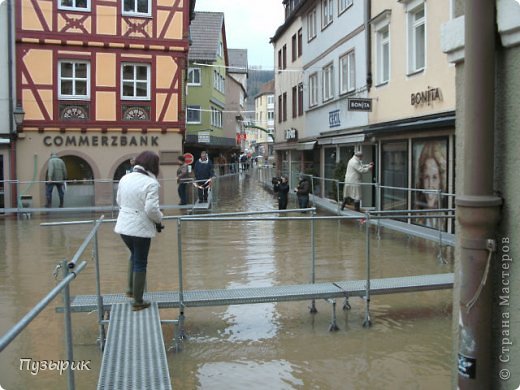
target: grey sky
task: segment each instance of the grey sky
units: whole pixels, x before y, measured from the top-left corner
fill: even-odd
[[[269,39],[273,36],[277,28],[283,23],[284,11],[281,0],[265,0],[259,1],[245,0],[196,0],[196,11],[215,11],[224,13],[228,48],[241,49],[248,49],[248,62],[250,66],[261,66],[265,69],[272,69],[274,66],[274,61],[273,46],[269,43]]]

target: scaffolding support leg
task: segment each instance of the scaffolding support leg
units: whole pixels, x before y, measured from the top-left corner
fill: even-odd
[[[331,322],[329,326],[329,331],[338,331],[339,329],[338,325],[337,327],[336,307],[336,301],[335,299],[331,299],[327,301],[332,304],[332,315]]]

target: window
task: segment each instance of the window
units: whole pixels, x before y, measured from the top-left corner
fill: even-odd
[[[353,4],[353,0],[338,0],[338,14],[340,14],[342,13],[349,7]]]
[[[282,50],[280,50],[282,49],[278,50],[278,70],[279,72],[282,68]]]
[[[307,16],[307,21],[308,41],[309,41],[316,37],[317,33],[317,17],[316,8],[314,8]]]
[[[425,66],[426,33],[425,16],[425,7],[423,2],[414,8],[408,10],[408,60],[409,74],[423,70]]]
[[[58,0],[58,8],[61,9],[67,10],[84,11],[90,11],[90,0]]]
[[[151,7],[150,0],[123,0],[123,15],[151,16]]]
[[[199,68],[189,68],[188,71],[188,85],[201,85],[201,69]]]
[[[297,56],[297,36],[295,33],[292,37],[292,51],[291,55],[292,61],[293,62],[296,60]]]
[[[287,121],[287,94],[285,91],[282,96],[283,96],[282,103],[283,108],[282,111],[283,117],[283,121]]]
[[[224,56],[224,51],[223,42],[221,41],[219,41],[218,54],[219,57],[223,58]]]
[[[268,121],[273,121],[274,119],[274,112],[273,110],[269,110],[267,113],[267,117]]]
[[[219,110],[213,107],[212,106],[212,110],[211,125],[213,126],[221,128],[222,126],[222,111]]]
[[[303,83],[300,83],[298,86],[298,116],[302,116],[303,114]]]
[[[345,93],[350,92],[355,90],[355,52],[351,51],[345,55],[340,58],[340,93]]]
[[[282,95],[279,95],[278,98],[278,122],[281,123],[283,119],[283,112],[282,99]]]
[[[59,62],[58,68],[59,88],[59,99],[89,99],[90,95],[90,63],[83,61],[68,61],[64,60]]]
[[[315,73],[309,76],[309,104],[312,108],[312,106],[316,106],[318,103],[318,77],[317,73]]]
[[[333,15],[333,0],[322,0],[322,26],[323,28],[327,26],[331,23],[332,23]]]
[[[124,63],[122,66],[122,96],[124,99],[135,100],[150,100],[150,65]]]
[[[376,37],[377,53],[376,62],[377,60],[376,77],[377,77],[376,81],[379,85],[385,83],[389,81],[390,69],[390,45],[389,26],[387,25],[383,27],[383,28],[376,32]]]
[[[274,105],[274,95],[268,95],[267,98],[267,103],[268,107],[270,104],[271,106]]]
[[[223,93],[225,92],[225,81],[224,77],[220,74],[218,70],[214,70],[213,75],[213,85],[216,90]]]
[[[190,105],[192,106],[187,106],[187,123],[192,124],[200,124],[201,122],[201,107],[197,105]]]
[[[283,65],[282,69],[286,69],[287,67],[287,47],[285,44],[282,49],[282,67]]]
[[[333,70],[333,66],[334,65],[330,64],[326,66],[325,66],[322,73],[323,77],[323,101],[331,100],[334,96],[334,91]]]
[[[382,183],[384,186],[393,187],[408,188],[408,142],[392,142],[382,144]],[[403,210],[408,208],[408,191],[391,188],[391,189],[384,188],[381,192],[383,210]]]
[[[302,29],[301,27],[298,31],[297,40],[297,56],[298,58],[302,56]]]
[[[297,109],[298,99],[297,90],[297,86],[293,86],[295,87],[292,87],[292,96],[291,94],[292,100],[292,118],[296,118],[297,116]]]

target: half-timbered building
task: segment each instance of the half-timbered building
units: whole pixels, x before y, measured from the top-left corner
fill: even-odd
[[[22,0],[16,3],[16,95],[25,112],[25,117],[16,141],[18,181],[44,181],[50,152],[56,152],[66,163],[70,182],[67,191],[75,191],[74,195],[65,199],[65,206],[104,205],[113,203],[113,180],[117,180],[127,171],[130,159],[144,150],[152,150],[161,156],[160,179],[175,177],[177,156],[182,153],[183,137],[185,130],[184,82],[189,44],[189,25],[193,15],[196,0]],[[176,182],[165,180],[161,188],[163,201],[166,196],[169,203],[174,202]],[[44,185],[40,184],[29,189],[36,206],[43,204]]]

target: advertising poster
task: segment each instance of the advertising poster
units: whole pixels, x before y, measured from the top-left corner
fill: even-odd
[[[426,191],[414,191],[412,205],[412,209],[432,209],[447,208],[448,202],[448,198],[444,195],[439,196],[439,189],[443,193],[447,193],[448,183],[448,168],[447,164],[448,146],[448,142],[447,138],[437,138],[439,139],[416,140],[413,144],[413,181],[415,189],[423,189]],[[416,224],[445,231],[447,226],[446,219],[442,218],[431,218],[426,217],[413,220]]]

